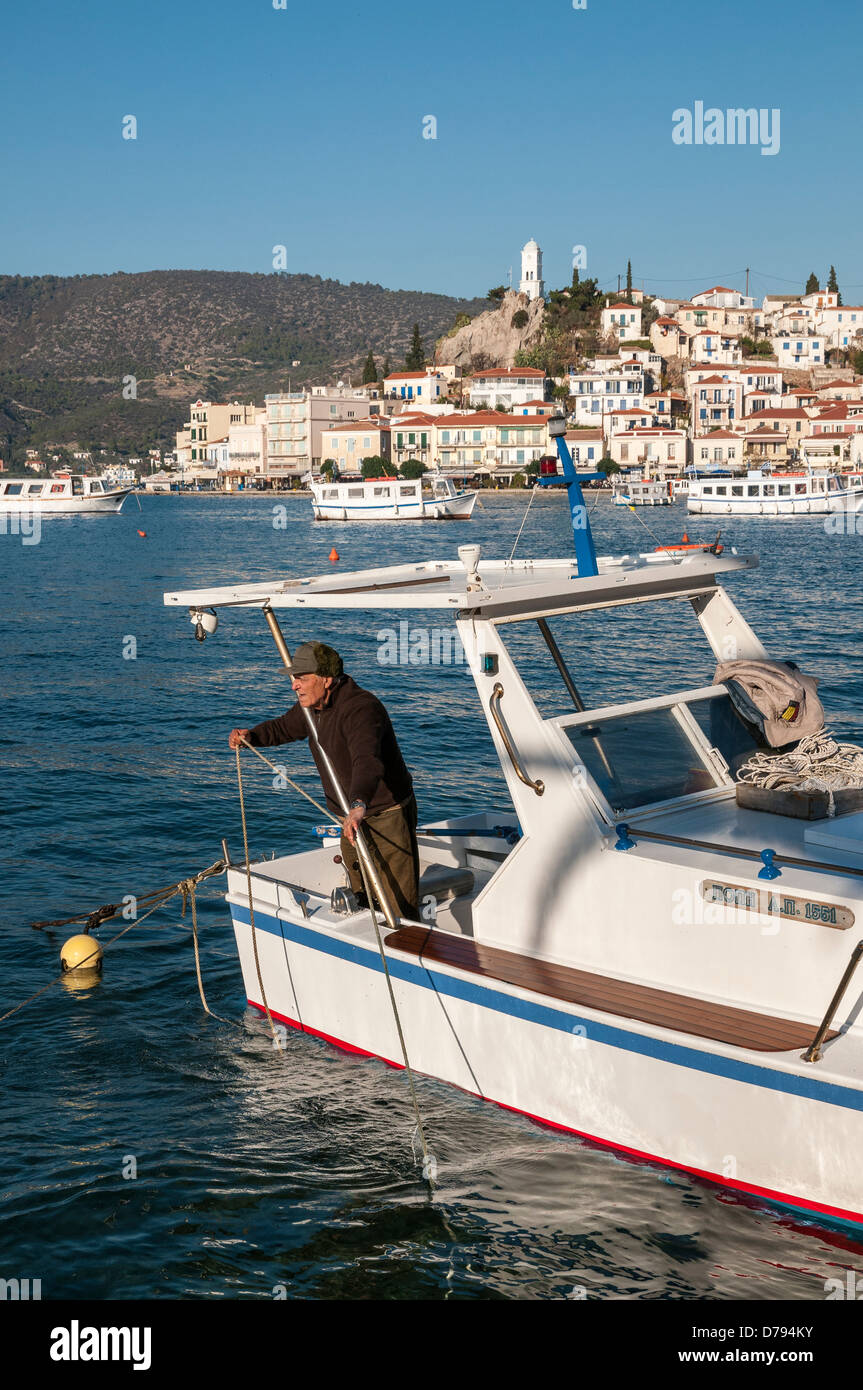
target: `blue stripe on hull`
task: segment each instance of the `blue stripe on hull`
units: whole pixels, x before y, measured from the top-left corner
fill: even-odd
[[[473,981],[439,973],[387,955],[391,975],[405,982],[562,1032],[571,1033],[575,1025],[582,1024],[592,1041],[700,1072],[857,1111],[863,1111],[863,1093],[828,1082],[782,1072],[629,1031],[516,997]],[[377,951],[333,938],[293,923],[255,912],[256,927],[347,962],[382,973],[383,967]],[[233,918],[249,926],[249,910],[233,903],[231,907]]]

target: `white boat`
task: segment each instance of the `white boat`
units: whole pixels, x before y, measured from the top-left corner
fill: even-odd
[[[505,810],[481,803],[468,813],[420,828],[422,921],[389,917],[383,946],[410,1065],[416,1070],[563,1130],[824,1220],[863,1224],[863,1019],[860,978],[839,1000],[831,1026],[828,1005],[863,951],[863,815],[811,822],[739,807],[732,769],[753,746],[723,687],[704,682],[718,659],[768,657],[767,650],[720,583],[723,576],[758,563],[729,551],[595,557],[581,494],[573,482],[570,497],[577,559],[481,560],[479,546],[461,547],[460,556],[337,575],[290,577],[165,594],[165,604],[190,611],[197,627],[208,608],[261,610],[278,644],[283,641],[275,612],[289,618],[296,638],[309,634],[310,610],[320,610],[317,632],[335,641],[343,610],[422,610],[456,624],[511,802]],[[258,863],[229,868],[227,894],[248,1002],[283,1024],[399,1066],[402,1056],[371,913],[345,900],[343,871],[327,845]],[[587,709],[555,636],[558,622],[577,614],[578,632],[598,609],[603,634],[623,613],[636,611],[647,634],[656,604],[665,633],[670,610],[697,640],[691,688],[656,690],[650,697]],[[549,681],[542,679],[542,707],[532,697],[536,660],[518,657],[537,624],[559,675],[562,713],[548,714]],[[773,631],[778,656],[787,657],[791,634]]]
[[[33,480],[13,478],[0,480],[0,512],[39,512],[41,517],[79,513],[99,514],[119,512],[126,497],[134,490],[133,486],[114,487],[99,478],[74,474],[57,476],[44,480]]]
[[[857,509],[863,504],[863,472],[833,473],[822,469],[797,472],[779,472],[751,470],[744,476],[691,478],[686,507],[692,513],[755,515],[818,514]]]
[[[398,477],[346,480],[311,479],[309,483],[312,493],[315,520],[378,520],[445,519],[466,520],[470,518],[477,498],[476,491],[458,491],[448,475],[430,474],[422,479],[409,480]]]
[[[661,506],[670,505],[674,499],[668,482],[654,479],[642,479],[637,481],[615,482],[612,486],[612,504],[620,506]]]

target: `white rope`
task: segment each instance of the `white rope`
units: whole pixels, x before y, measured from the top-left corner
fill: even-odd
[[[738,770],[737,780],[759,787],[828,792],[829,797],[828,816],[835,815],[834,791],[844,788],[863,788],[863,749],[855,745],[839,743],[823,730],[802,740],[793,751],[778,754],[756,753]]]

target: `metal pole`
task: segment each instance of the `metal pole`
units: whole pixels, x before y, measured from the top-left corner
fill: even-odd
[[[802,1055],[802,1060],[811,1063],[821,1060],[823,1042],[839,1004],[850,980],[863,953],[863,941],[859,941],[855,948],[843,975],[814,1038],[808,1049]]]

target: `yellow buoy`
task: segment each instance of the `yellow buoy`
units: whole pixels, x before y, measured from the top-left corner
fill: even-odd
[[[102,946],[91,936],[84,934],[78,934],[68,939],[61,949],[60,957],[63,973],[75,971],[85,974],[101,975],[103,960]]]

